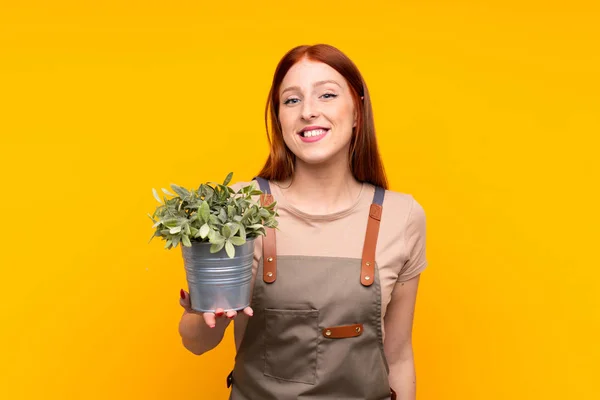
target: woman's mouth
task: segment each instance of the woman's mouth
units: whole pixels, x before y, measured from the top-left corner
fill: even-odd
[[[300,132],[299,135],[302,141],[305,142],[315,142],[321,140],[329,131],[329,129],[319,128],[320,129],[315,129],[307,130]]]

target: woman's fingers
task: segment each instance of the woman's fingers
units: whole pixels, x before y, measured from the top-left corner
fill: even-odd
[[[204,313],[203,316],[205,322],[209,327],[214,328],[216,324],[216,320],[215,315],[214,313]]]
[[[192,313],[203,314],[204,321],[208,326],[213,327],[216,325],[216,318],[222,317],[226,317],[230,319],[235,318],[238,314],[238,312],[234,310],[225,310],[222,308],[217,308],[214,313],[201,313],[196,311],[191,308],[191,303],[189,293],[182,289],[180,291],[180,305],[188,312]],[[249,316],[253,316],[253,310],[250,306],[243,309],[243,313]]]

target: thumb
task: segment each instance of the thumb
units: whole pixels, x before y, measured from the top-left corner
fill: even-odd
[[[181,289],[180,292],[180,304],[184,309],[188,311],[192,311],[191,307],[191,303],[189,293]]]

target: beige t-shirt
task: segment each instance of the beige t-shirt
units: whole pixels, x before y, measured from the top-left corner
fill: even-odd
[[[361,258],[370,208],[376,188],[371,184],[363,182],[361,191],[354,204],[345,210],[325,215],[316,215],[308,214],[287,203],[279,187],[271,182],[270,187],[275,201],[277,201],[278,225],[276,244],[278,255],[300,255]],[[395,283],[406,281],[420,274],[427,265],[425,250],[425,211],[412,195],[386,190],[382,208],[382,214],[376,250],[376,263],[378,267],[381,286],[382,320],[382,330],[384,329],[383,321]],[[236,348],[239,348],[248,320],[246,314],[240,313],[236,319],[234,331]],[[255,246],[252,285],[254,285],[259,260],[262,254],[262,236],[255,241]],[[236,191],[251,182],[238,182],[230,186]],[[260,185],[253,181],[256,188]]]

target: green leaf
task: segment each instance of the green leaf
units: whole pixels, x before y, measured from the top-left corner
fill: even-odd
[[[221,208],[218,216],[219,220],[223,223],[227,222],[227,216],[224,208]]]
[[[229,223],[228,226],[230,226],[231,230],[231,235],[229,236],[234,236],[239,230],[239,224],[235,223]]]
[[[181,232],[181,226],[176,226],[178,227],[171,228],[170,231],[171,234],[175,234]]]
[[[163,220],[162,221],[162,222],[165,227],[172,228],[176,227],[179,223],[179,219],[175,218],[168,218]]]
[[[217,185],[220,190],[220,192],[219,194],[222,199],[225,200],[228,198],[230,193],[233,193],[233,191],[230,187],[223,185]]]
[[[174,236],[172,239],[173,247],[177,247],[178,243],[179,245],[180,240],[180,236]]]
[[[216,232],[212,229],[209,229],[208,236],[209,241],[212,243],[214,242],[216,236]]]
[[[244,226],[245,225],[239,224],[239,237],[243,238],[245,241],[246,237],[246,230]]]
[[[224,225],[221,230],[222,235],[226,238],[230,238],[232,236],[232,232],[229,226],[225,225]]]
[[[210,231],[211,231],[209,225],[205,223],[200,229],[200,236],[202,239],[206,238]]]
[[[233,244],[229,240],[225,242],[225,248],[226,252],[229,257],[229,258],[233,258],[235,254],[235,250]]]
[[[155,198],[160,204],[164,204],[163,203],[158,195],[158,192],[153,187],[152,191]]]
[[[236,236],[229,238],[229,240],[230,242],[237,246],[240,246],[246,243],[246,240],[243,238]]]
[[[187,235],[183,235],[182,238],[182,242],[184,246],[188,247],[192,247],[190,240]]]
[[[240,222],[244,222],[248,221],[252,214],[252,210],[253,209],[249,208],[243,214]]]
[[[212,243],[215,244],[221,243],[223,243],[225,242],[225,238],[217,232],[215,232],[214,235],[214,240],[210,242]]]
[[[199,209],[200,216],[205,224],[206,223],[209,221],[210,214],[210,210],[209,205],[207,201],[203,201]]]
[[[169,238],[169,240],[167,240],[165,245],[164,248],[170,248],[172,244],[172,242]]]
[[[227,176],[223,183],[224,186],[228,185],[232,178],[233,172],[230,172]]]
[[[210,249],[210,253],[216,253],[220,251],[224,246],[225,242],[220,242],[222,243],[215,243],[211,245]]]
[[[182,198],[186,197],[190,195],[190,192],[186,189],[175,184],[170,184],[171,188]]]
[[[167,189],[163,188],[162,189],[163,193],[168,194],[166,195],[174,196],[172,197],[176,196],[176,195],[168,191]]]
[[[214,194],[214,189],[210,186],[206,184],[201,184],[199,190],[201,196],[204,196],[204,201],[210,201]]]

